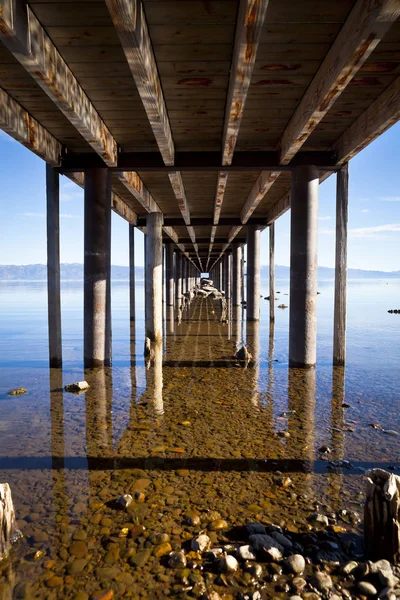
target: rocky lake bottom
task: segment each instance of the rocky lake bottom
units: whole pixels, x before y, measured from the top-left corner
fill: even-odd
[[[369,310],[368,301],[349,305],[349,316],[363,308],[364,324],[349,325],[349,360],[346,369],[330,366],[330,335],[322,288],[319,339],[319,361],[316,370],[287,369],[287,311],[277,311],[276,327],[268,327],[267,301],[263,301],[261,325],[242,323],[242,311],[233,312],[227,325],[219,322],[219,307],[211,298],[194,300],[179,324],[167,313],[164,341],[148,365],[143,359],[143,316],[131,327],[117,304],[112,368],[83,370],[80,359],[78,303],[66,304],[66,361],[62,370],[48,369],[44,360],[46,345],[41,312],[27,320],[18,307],[7,304],[10,316],[0,338],[0,483],[10,483],[18,526],[24,536],[14,544],[9,557],[0,563],[0,600],[22,599],[201,598],[212,600],[288,598],[315,600],[326,598],[400,597],[399,570],[383,562],[367,562],[363,547],[363,512],[367,470],[378,466],[400,475],[400,449],[398,317],[380,307]],[[244,339],[253,357],[247,367],[234,360],[235,343]],[[84,394],[65,393],[65,384],[85,379],[90,386]],[[23,386],[28,391],[20,396],[8,396],[7,390]],[[131,498],[124,507],[123,494]]]

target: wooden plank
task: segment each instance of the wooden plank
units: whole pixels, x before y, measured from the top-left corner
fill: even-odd
[[[145,16],[141,0],[105,0],[118,35],[129,66],[162,157],[166,165],[172,165],[174,161],[175,150],[165,102]],[[177,200],[179,208],[187,225],[190,223],[190,215],[181,174],[177,172],[169,173],[169,178]],[[193,244],[195,244],[195,236],[193,228],[187,228]]]
[[[347,162],[370,143],[400,119],[400,76],[359,116],[359,117],[339,138],[332,148],[338,155],[338,163],[343,164]]]
[[[279,176],[280,172],[266,171],[261,173],[261,174],[255,183],[241,211],[241,220],[244,225],[253,213],[263,198]]]
[[[347,237],[348,215],[348,166],[346,163],[341,170],[337,174],[336,207],[336,237],[335,260],[335,286],[334,309],[333,361],[334,365],[342,366],[345,364],[346,342],[346,302],[347,280]]]
[[[171,131],[166,108],[150,38],[141,0],[105,0],[111,17],[120,39],[127,60],[145,109],[160,151],[166,164],[173,164],[174,158],[174,149]]]
[[[0,0],[0,38],[6,46],[73,125],[110,167],[117,163],[117,145],[111,134],[73,74],[32,11],[22,0]]]
[[[282,163],[287,164],[305,142],[312,132],[340,95],[400,14],[400,3],[389,0],[358,0],[341,29],[308,89],[288,124],[282,136],[278,146]]]
[[[224,126],[222,138],[222,165],[231,165],[237,140],[257,53],[258,45],[269,0],[241,0],[239,7],[228,92],[226,104]],[[218,175],[214,204],[214,225],[218,225],[228,178],[228,172],[222,171]]]
[[[0,128],[44,160],[50,165],[59,167],[62,148],[61,144],[25,110],[3,90],[0,87]]]

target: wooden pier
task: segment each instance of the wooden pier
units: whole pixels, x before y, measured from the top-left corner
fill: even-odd
[[[275,220],[292,207],[289,364],[308,368],[316,362],[316,316],[318,184],[335,173],[337,178],[336,279],[334,313],[334,364],[345,363],[348,161],[400,118],[400,0],[340,0],[333,2],[302,0],[85,0],[0,0],[0,127],[47,162],[48,264],[50,365],[62,364],[59,278],[59,174],[65,175],[85,189],[85,247],[84,356],[87,366],[111,363],[110,244],[110,209],[128,221],[130,235],[131,317],[134,321],[134,227],[146,233],[146,334],[155,341],[162,336],[162,272],[166,273],[166,301],[169,308],[181,302],[182,294],[195,284],[201,272],[208,272],[235,307],[243,301],[243,246],[247,243],[247,320],[259,320],[260,233],[270,227],[270,318],[273,323]],[[166,248],[165,270],[162,257],[163,243]]]

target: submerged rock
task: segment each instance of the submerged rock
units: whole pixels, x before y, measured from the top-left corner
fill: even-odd
[[[290,556],[285,560],[285,563],[289,570],[295,574],[299,575],[303,573],[305,569],[306,565],[305,560],[303,556],[299,554],[295,554]]]
[[[211,545],[211,539],[205,534],[200,534],[200,535],[192,539],[191,543],[191,547],[194,551],[199,552],[203,552],[208,551]]]
[[[9,390],[7,393],[9,395],[22,395],[26,393],[27,391],[26,389],[21,387],[22,388],[17,388]]]
[[[87,390],[90,386],[89,385],[86,381],[79,381],[69,384],[67,384],[64,389],[68,392],[78,392]]]
[[[235,355],[235,359],[241,361],[247,361],[251,360],[252,356],[247,349],[247,348],[244,344],[240,349],[238,349]]]
[[[122,508],[128,508],[133,501],[133,499],[131,495],[129,494],[123,494],[117,499],[116,504]]]

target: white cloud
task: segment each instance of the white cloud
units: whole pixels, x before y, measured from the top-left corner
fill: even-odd
[[[65,192],[61,189],[60,197],[61,201],[65,202],[69,202],[73,200],[82,198],[83,192],[84,191],[72,192]]]
[[[330,220],[333,218],[330,216],[320,216],[319,219],[321,221]]]
[[[385,224],[385,225],[357,228],[350,228],[348,232],[349,233],[349,237],[356,238],[391,239],[397,239],[396,237],[385,234],[392,233],[400,233],[400,224]],[[320,228],[319,233],[326,235],[333,235],[336,231],[333,229]]]
[[[376,226],[360,228],[353,228],[349,230],[349,235],[354,238],[362,238],[385,239],[395,239],[397,238],[386,233],[400,233],[400,224],[386,224],[384,225]]]
[[[362,208],[361,213],[369,213],[370,211],[370,209],[363,209]]]
[[[19,213],[19,216],[28,217],[34,217],[45,218],[46,216],[46,214],[45,213],[37,212],[26,212],[22,213]]]
[[[70,213],[60,213],[60,218],[74,219],[78,219],[79,217]]]
[[[380,202],[381,201],[390,202],[400,202],[400,196],[382,196],[384,197],[379,197]]]

